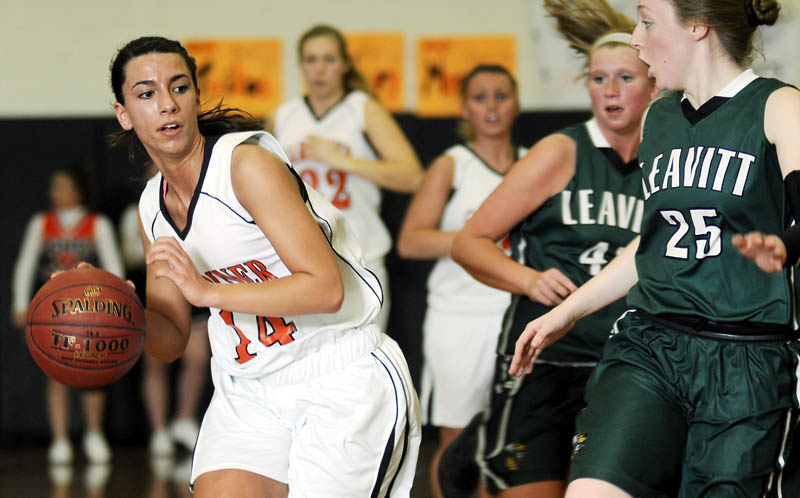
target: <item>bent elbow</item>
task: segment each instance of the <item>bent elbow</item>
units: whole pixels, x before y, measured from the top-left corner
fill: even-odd
[[[463,238],[460,231],[454,239],[451,246],[450,255],[453,260],[457,263],[463,266],[464,263]]]
[[[413,259],[414,257],[413,249],[412,244],[409,243],[408,238],[401,234],[397,241],[396,248],[398,254],[401,258],[406,259]]]
[[[409,189],[410,187],[409,193],[413,193],[418,190],[422,182],[424,177],[424,173],[420,170],[412,177],[409,183]]]
[[[170,364],[174,362],[179,359],[182,355],[182,352],[176,352],[178,353],[173,353],[162,357],[160,358],[159,359],[168,364]]]
[[[183,351],[176,348],[164,349],[159,349],[157,350],[145,347],[142,352],[142,356],[146,354],[156,359],[168,364],[174,362],[181,357]]]
[[[327,313],[335,313],[340,310],[344,300],[345,294],[344,286],[340,277],[336,282],[326,287],[326,292],[325,299],[321,300],[323,304],[323,308],[322,312]]]
[[[417,191],[423,180],[424,176],[423,170],[418,166],[414,166],[413,168],[409,167],[404,170],[395,172],[393,186],[389,189],[399,193],[408,194],[412,194]]]

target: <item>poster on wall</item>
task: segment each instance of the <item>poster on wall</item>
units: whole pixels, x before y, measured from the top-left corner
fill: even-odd
[[[555,20],[548,16],[540,0],[530,0],[531,37],[533,42],[536,81],[532,85],[536,90],[534,106],[538,108],[571,108],[590,109],[590,103],[584,80],[581,76],[585,72],[584,58],[569,48],[567,41],[560,35],[555,27]],[[759,29],[755,41],[763,40],[763,57],[756,53],[753,62],[753,68],[759,75],[779,78],[792,84],[800,84],[800,59],[796,54],[796,48],[800,40],[800,3],[784,1],[778,22],[772,27],[764,26]],[[609,5],[636,21],[636,3],[629,0],[609,0]]]
[[[416,90],[417,114],[421,116],[438,117],[458,116],[460,112],[459,86],[461,78],[465,75],[477,64],[486,63],[503,65],[513,74],[517,75],[516,38],[512,36],[460,36],[440,37],[419,37],[416,44]]]
[[[265,117],[281,103],[282,95],[282,42],[277,39],[195,39],[185,41],[185,46],[191,56],[195,58],[197,64],[198,82],[204,107],[213,106],[223,97],[225,106],[239,108],[259,118]]]
[[[358,69],[365,77],[369,83],[371,92],[390,112],[405,112],[405,39],[403,33],[346,33],[345,36],[351,58]]]

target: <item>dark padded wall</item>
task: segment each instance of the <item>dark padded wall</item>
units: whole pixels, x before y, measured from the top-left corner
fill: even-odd
[[[8,313],[11,307],[10,285],[13,266],[25,227],[30,217],[47,206],[47,187],[50,174],[56,169],[81,160],[90,161],[94,170],[97,184],[96,207],[116,222],[123,208],[138,197],[141,183],[136,181],[140,171],[128,162],[125,151],[108,151],[105,145],[105,136],[119,127],[113,119],[31,119],[27,120],[0,120],[3,176],[6,186],[2,201],[4,215],[0,221],[5,237],[0,268],[0,308]],[[49,438],[44,401],[44,376],[30,358],[22,334],[7,319],[2,321],[0,336],[0,446],[6,447],[42,443]],[[414,378],[418,382],[421,365],[420,331],[425,309],[425,281],[432,262],[402,260],[392,251],[387,259],[392,306],[388,333],[397,340],[404,351]],[[133,442],[148,436],[148,426],[139,391],[140,368],[136,368],[108,389],[107,432],[112,443]],[[444,149],[457,141],[454,119],[424,119],[405,114],[396,117],[424,164],[428,164]],[[515,141],[529,147],[541,137],[564,126],[588,118],[588,112],[537,112],[520,115],[514,130]],[[410,196],[386,193],[383,209],[383,216],[392,233],[396,235]],[[82,425],[78,404],[75,398],[71,416],[71,429],[76,433]]]

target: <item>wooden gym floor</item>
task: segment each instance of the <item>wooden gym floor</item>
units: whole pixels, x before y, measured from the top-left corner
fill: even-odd
[[[112,462],[106,466],[95,466],[86,464],[77,444],[75,462],[68,466],[49,468],[46,459],[46,447],[37,447],[17,449],[0,449],[0,498],[190,498],[188,483],[190,467],[190,454],[178,452],[175,458],[151,462],[145,442],[140,445],[115,446]],[[411,498],[425,498],[430,496],[428,482],[428,465],[437,441],[425,430]]]

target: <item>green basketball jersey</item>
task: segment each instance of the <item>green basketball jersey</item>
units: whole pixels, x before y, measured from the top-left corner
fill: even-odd
[[[628,296],[628,303],[653,314],[666,313],[692,314],[718,321],[748,321],[785,325],[793,322],[793,303],[790,270],[769,274],[762,271],[750,260],[743,257],[730,241],[733,235],[757,230],[766,233],[779,233],[789,226],[791,218],[775,147],[768,142],[764,130],[765,105],[769,95],[786,84],[773,79],[756,78],[749,82],[742,80],[743,89],[693,126],[683,115],[679,94],[670,95],[652,103],[646,119],[643,141],[639,150],[646,199],[641,242],[635,259],[639,280]]]
[[[579,286],[595,275],[625,246],[640,232],[643,209],[641,174],[636,161],[625,164],[607,143],[594,120],[565,128],[559,132],[572,138],[576,144],[576,162],[574,175],[565,189],[548,200],[511,231],[512,256],[518,261],[539,271],[556,268]],[[597,360],[614,322],[625,309],[624,300],[579,320],[570,333],[546,349],[541,355],[542,360],[565,362],[591,362]],[[515,296],[506,314],[498,348],[499,354],[513,354],[514,344],[528,322],[547,312],[551,308],[522,296]]]

